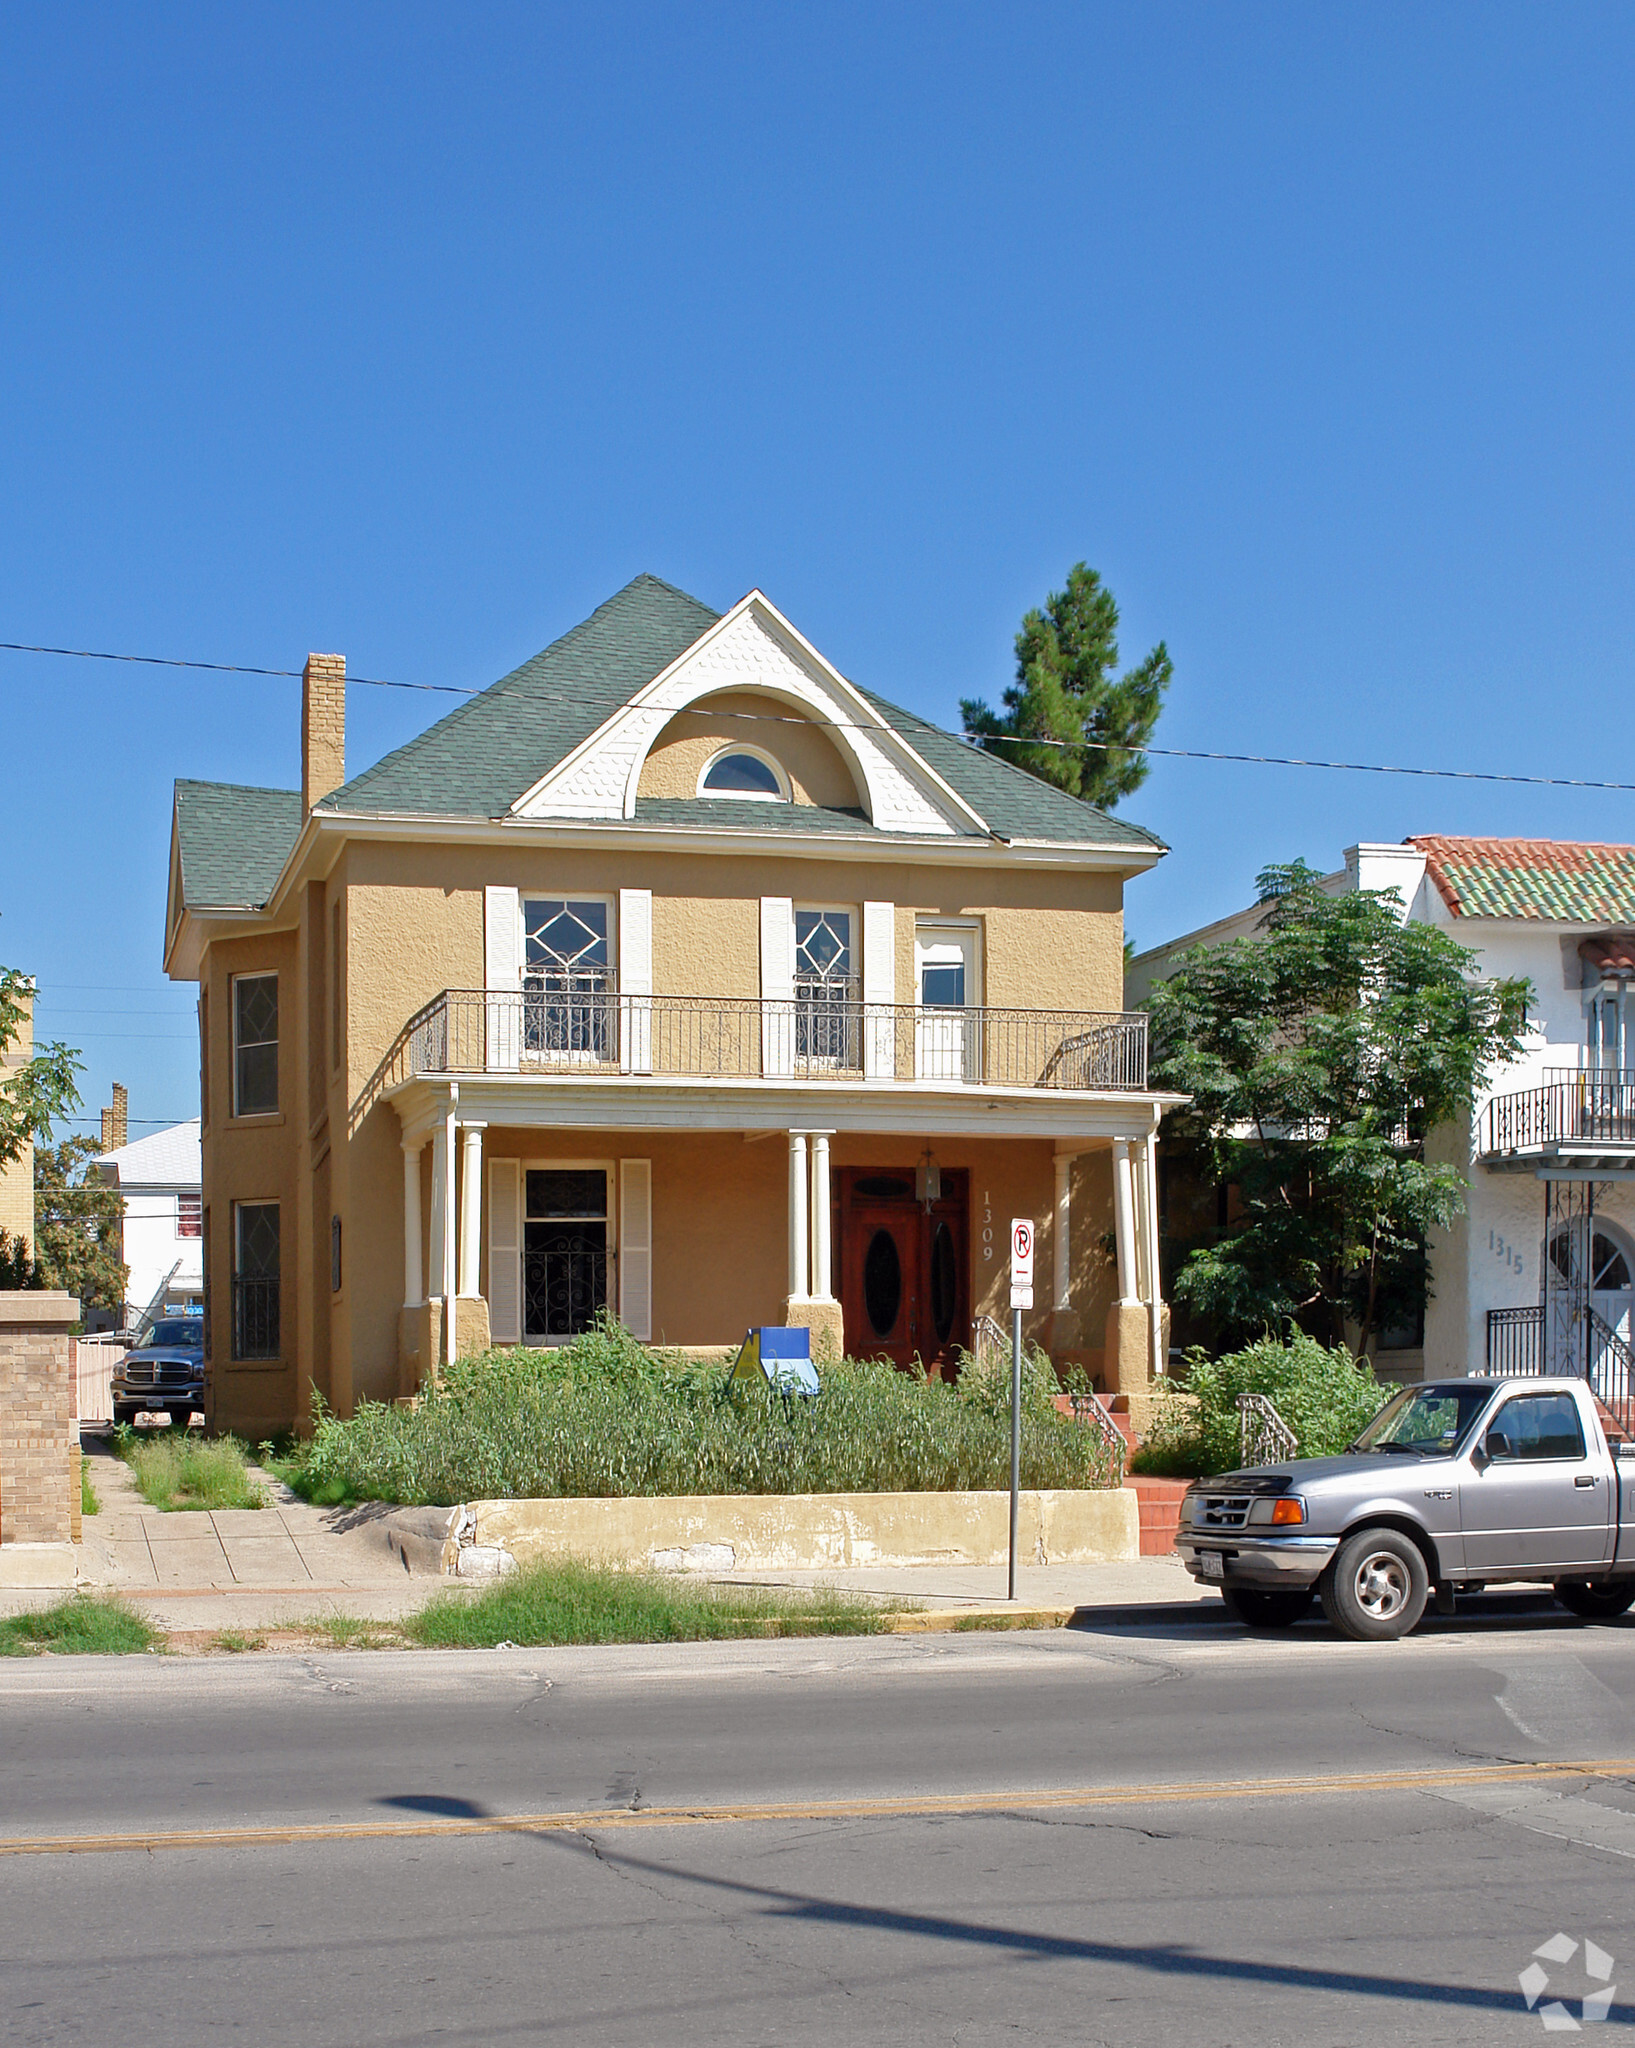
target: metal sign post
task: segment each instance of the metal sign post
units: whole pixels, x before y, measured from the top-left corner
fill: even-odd
[[[1021,1410],[1022,1310],[1033,1306],[1034,1250],[1035,1239],[1034,1226],[1030,1219],[1012,1219],[1010,1230],[1011,1261],[1010,1300],[1012,1314],[1011,1429],[1008,1598],[1013,1601],[1017,1598],[1016,1584],[1019,1517]]]

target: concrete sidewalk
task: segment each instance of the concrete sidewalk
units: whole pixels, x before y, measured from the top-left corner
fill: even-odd
[[[313,1508],[265,1474],[253,1473],[269,1504],[260,1510],[160,1512],[141,1499],[130,1470],[100,1438],[88,1437],[83,1447],[101,1510],[84,1521],[78,1580],[84,1589],[118,1593],[166,1633],[198,1637],[201,1633],[287,1629],[323,1615],[389,1623],[415,1611],[445,1588],[463,1597],[481,1593],[483,1584],[410,1571],[385,1539],[393,1510],[383,1507]],[[707,1584],[809,1588],[829,1586],[876,1600],[915,1603],[933,1626],[1025,1612],[1040,1626],[1060,1626],[1082,1610],[1109,1619],[1195,1610],[1212,1603],[1172,1555],[1111,1564],[1020,1565],[1016,1607],[1007,1603],[1005,1567],[935,1566],[699,1574]],[[63,1596],[60,1588],[0,1590],[0,1613],[45,1605]]]

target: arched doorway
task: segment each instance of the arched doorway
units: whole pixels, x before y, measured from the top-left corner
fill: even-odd
[[[1575,1217],[1554,1231],[1547,1246],[1546,1299],[1546,1368],[1550,1371],[1588,1377],[1603,1399],[1626,1398],[1631,1390],[1632,1343],[1635,1339],[1635,1246],[1624,1229],[1599,1215]]]

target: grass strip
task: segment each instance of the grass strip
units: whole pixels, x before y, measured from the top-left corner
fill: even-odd
[[[93,1516],[100,1512],[100,1501],[94,1486],[87,1461],[82,1452],[80,1462],[81,1516]]]
[[[686,1583],[649,1571],[616,1569],[561,1557],[523,1568],[475,1598],[444,1592],[400,1625],[404,1634],[423,1646],[477,1648],[683,1641],[828,1635],[871,1635],[881,1633],[886,1608],[835,1589],[719,1588]]]
[[[140,1492],[149,1504],[165,1512],[264,1508],[267,1497],[250,1474],[244,1447],[233,1438],[202,1439],[182,1431],[139,1432],[128,1428],[116,1432],[116,1449],[130,1466]]]
[[[115,1596],[74,1593],[45,1608],[16,1614],[0,1621],[0,1656],[27,1656],[43,1654],[125,1654],[158,1648],[162,1639],[141,1615]]]

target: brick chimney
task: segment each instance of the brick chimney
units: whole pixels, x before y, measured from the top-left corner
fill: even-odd
[[[128,1091],[123,1084],[116,1082],[112,1084],[112,1106],[101,1110],[101,1151],[105,1153],[121,1148],[127,1143],[128,1127]]]
[[[303,815],[344,783],[345,687],[345,659],[344,655],[309,653],[303,675],[302,782]]]

